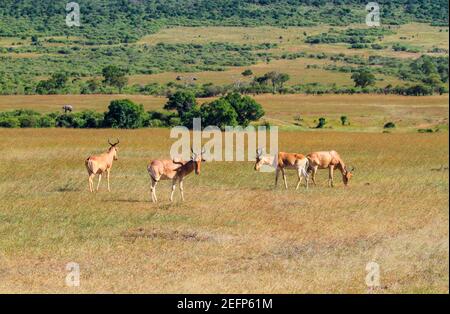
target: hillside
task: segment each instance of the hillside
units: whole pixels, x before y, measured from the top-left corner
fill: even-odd
[[[226,0],[217,1],[197,0],[145,0],[78,0],[81,11],[81,30],[67,28],[64,23],[66,0],[3,0],[0,4],[0,36],[17,36],[37,34],[54,35],[81,35],[94,41],[132,42],[163,25],[181,25],[188,26],[211,25],[254,26],[268,25],[277,26],[308,26],[326,23],[334,25],[347,25],[351,23],[362,23],[366,17],[365,6],[368,1],[354,0],[326,1],[322,0]],[[423,22],[438,25],[448,25],[448,2],[444,0],[435,1],[429,0],[411,0],[389,1],[379,1],[383,23],[388,24],[403,24],[409,22]]]

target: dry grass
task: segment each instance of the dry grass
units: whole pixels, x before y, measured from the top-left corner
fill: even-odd
[[[169,182],[162,183],[157,191],[162,203],[155,205],[150,202],[146,163],[153,158],[167,156],[171,142],[168,130],[0,130],[0,191],[2,200],[0,204],[0,291],[5,292],[252,292],[346,292],[365,293],[366,263],[374,261],[380,264],[382,289],[378,293],[448,292],[449,171],[429,171],[448,162],[448,133],[422,134],[390,134],[311,132],[306,136],[300,132],[280,133],[280,148],[287,151],[307,152],[320,149],[337,149],[350,164],[356,165],[355,177],[349,188],[344,189],[340,181],[334,189],[325,188],[326,172],[320,172],[319,187],[297,191],[292,190],[294,173],[287,174],[291,190],[272,190],[273,174],[254,172],[250,162],[221,163],[213,162],[203,165],[201,175],[188,177],[185,188],[186,202],[168,203]],[[120,136],[121,149],[112,173],[112,193],[106,193],[104,184],[99,194],[91,195],[87,192],[87,177],[83,162],[86,156],[105,148],[106,137]],[[65,264],[72,261],[79,263],[81,270],[81,285],[78,289],[65,287]]]
[[[251,69],[255,76],[261,76],[270,71],[276,71],[286,73],[290,75],[290,79],[286,85],[292,85],[310,83],[318,83],[326,85],[336,84],[338,86],[345,86],[350,87],[355,85],[351,77],[351,73],[335,72],[322,69],[328,65],[344,65],[346,64],[327,60],[311,59],[302,58],[293,60],[276,60],[269,63],[260,63],[245,67],[231,67],[224,71],[219,72],[209,71],[190,73],[190,76],[197,78],[197,83],[213,83],[216,85],[222,85],[235,83],[239,81],[244,82],[250,82],[253,78],[245,78],[240,74],[247,69]],[[129,78],[129,84],[139,84],[143,85],[151,83],[161,83],[176,82],[176,76],[185,76],[185,73],[177,72],[165,72],[160,74],[140,75],[131,75]],[[401,85],[405,83],[394,77],[377,74],[377,79],[376,86],[383,87],[389,84],[394,85]],[[317,66],[320,68],[308,68],[308,66]]]

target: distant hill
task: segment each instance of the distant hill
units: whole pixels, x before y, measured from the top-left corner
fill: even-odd
[[[228,25],[243,26],[266,25],[289,26],[303,26],[324,23],[335,25],[364,22],[366,14],[365,5],[370,1],[348,0],[325,1],[321,0],[73,0],[79,3],[81,10],[81,28],[70,28],[65,25],[65,7],[69,0],[1,0],[0,5],[0,36],[61,35],[79,35],[99,41],[133,42],[144,34],[154,32],[162,25],[184,25],[188,26],[205,25]],[[414,21],[430,23],[437,25],[448,25],[448,0],[400,0],[394,1],[378,0],[381,10],[381,19],[384,24],[400,24]]]

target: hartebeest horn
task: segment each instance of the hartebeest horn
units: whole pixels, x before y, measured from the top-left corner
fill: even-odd
[[[113,142],[112,144],[109,138],[108,141],[109,145],[113,146],[113,147],[117,145],[118,143],[119,145],[119,141],[120,142],[118,138],[117,137],[117,142],[113,144]]]
[[[261,156],[263,152],[262,148],[258,148],[256,151],[256,155],[257,157],[261,157]]]

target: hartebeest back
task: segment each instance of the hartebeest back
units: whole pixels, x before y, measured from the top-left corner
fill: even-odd
[[[191,149],[191,159],[188,161],[177,161],[168,159],[166,160],[154,160],[148,165],[147,169],[151,179],[151,191],[152,201],[156,203],[157,202],[156,191],[156,185],[161,180],[172,180],[172,188],[170,197],[170,201],[173,201],[173,197],[176,187],[177,181],[179,182],[179,186],[182,199],[184,202],[183,183],[184,178],[189,174],[194,171],[196,175],[200,175],[201,163],[203,160],[203,151],[199,154],[194,153]]]
[[[353,175],[352,172],[354,169],[354,167],[349,171],[342,159],[336,151],[321,151],[319,152],[314,152],[307,155],[310,163],[310,167],[309,171],[312,172],[312,180],[315,186],[316,185],[315,178],[316,173],[318,169],[329,169],[329,174],[328,185],[333,188],[334,185],[334,170],[335,168],[341,171],[344,185],[347,186],[349,181]]]
[[[309,166],[309,161],[304,155],[295,153],[290,153],[280,152],[277,154],[276,161],[274,156],[268,156],[270,155],[263,156],[261,148],[256,151],[256,161],[254,169],[257,171],[259,171],[262,165],[271,165],[276,166],[275,186],[277,186],[279,173],[281,172],[283,176],[285,187],[287,190],[287,181],[285,171],[287,169],[293,169],[297,170],[298,177],[298,181],[295,189],[298,189],[304,176],[306,180],[306,188],[308,188],[308,175],[307,170]]]
[[[108,142],[110,146],[108,150],[104,153],[99,155],[93,155],[89,157],[85,160],[85,165],[87,169],[89,177],[89,186],[90,192],[94,192],[94,186],[93,179],[98,173],[99,177],[97,187],[98,192],[103,172],[106,172],[107,178],[108,191],[110,191],[110,184],[109,180],[110,176],[110,171],[112,167],[113,161],[118,159],[118,150],[119,138],[116,143],[111,143],[108,138]]]

